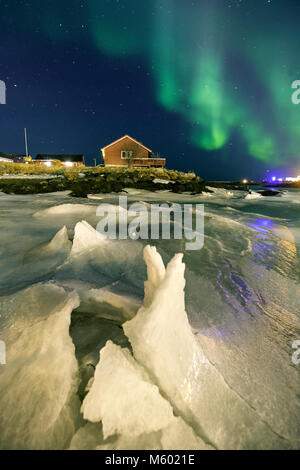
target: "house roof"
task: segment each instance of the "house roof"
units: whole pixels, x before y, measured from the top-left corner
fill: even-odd
[[[35,159],[38,160],[59,160],[65,162],[82,162],[84,159],[84,155],[69,154],[38,154]]]
[[[152,152],[152,150],[143,145],[143,144],[135,139],[128,135],[124,135],[124,136],[114,141],[101,149],[102,151],[113,145],[122,140],[126,138],[132,139],[131,140],[144,148],[150,152]]]

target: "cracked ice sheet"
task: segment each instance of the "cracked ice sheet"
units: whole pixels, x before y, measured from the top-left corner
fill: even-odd
[[[281,276],[274,277],[274,264],[282,263],[283,256],[274,254],[271,269],[263,271],[257,262],[254,270],[249,263],[250,250],[242,259],[240,253],[245,252],[245,247],[250,246],[253,236],[247,232],[246,227],[232,226],[221,219],[215,220],[218,213],[243,222],[245,217],[258,219],[263,213],[270,215],[284,211],[285,217],[297,217],[299,201],[294,196],[293,204],[287,204],[286,198],[270,203],[264,198],[254,210],[243,201],[233,200],[225,202],[212,206],[212,216],[206,228],[206,240],[204,248],[198,253],[184,252],[187,265],[187,310],[190,322],[201,334],[201,345],[207,357],[223,375],[227,383],[248,401],[255,408],[265,415],[271,425],[279,431],[283,430],[286,437],[299,435],[299,372],[291,364],[291,342],[296,329],[291,324],[291,311],[300,314],[296,304],[298,290],[288,277],[297,273],[295,262],[286,274],[283,266]],[[43,207],[70,201],[63,193],[46,195],[26,196],[1,196],[3,205],[1,212],[1,256],[2,268],[1,283],[15,288],[16,275],[8,260],[16,267],[26,251],[36,247],[37,243],[48,242],[64,223],[64,216],[58,224],[57,217],[41,220],[31,220],[31,213]],[[253,291],[262,302],[264,311],[257,312],[251,300],[245,309],[239,290],[225,284],[228,265],[237,272],[242,268],[242,278],[249,292]],[[100,288],[111,281],[109,274],[109,257],[113,247],[108,251],[105,263],[101,265],[100,256],[95,265],[92,255],[86,255],[86,265],[90,262],[91,288]],[[138,286],[135,292],[140,294],[145,272],[138,253],[135,263],[130,263],[131,252],[126,260],[132,272],[133,284]],[[112,261],[116,292],[121,293],[118,276],[125,266],[113,255]],[[163,248],[170,258],[174,253],[183,249],[177,241],[170,241],[167,247],[160,240],[157,244],[161,253]],[[84,277],[88,269],[79,263],[75,277]],[[214,265],[222,272],[222,278],[217,285],[214,273]],[[124,295],[128,293],[126,281],[122,287]],[[298,229],[299,222],[295,219],[292,230]],[[240,211],[255,210],[258,214],[251,214]],[[266,330],[262,330],[270,320],[272,326]],[[127,249],[124,243],[124,249],[119,253],[121,258]],[[107,195],[106,199],[116,200],[115,196]],[[265,316],[263,324],[257,316]],[[143,195],[136,195],[133,199],[141,199]],[[137,243],[129,241],[126,246]],[[263,338],[267,332],[267,343]],[[75,216],[72,224],[78,221]],[[228,289],[224,295],[224,286]],[[234,301],[234,309],[230,303]]]
[[[7,357],[7,364],[0,368],[0,449],[62,449],[68,445],[78,425],[80,404],[76,395],[78,384],[78,369],[74,346],[69,334],[71,311],[78,306],[78,296],[74,293],[68,293],[62,288],[49,284],[38,284],[0,301],[0,337],[6,343]]]
[[[198,434],[221,449],[246,449],[291,448],[291,443],[279,436],[226,382],[217,369],[210,363],[192,332],[185,312],[184,293],[185,282],[184,277],[184,268],[181,255],[176,255],[168,265],[165,275],[155,248],[145,247],[145,258],[148,267],[147,296],[151,305],[142,307],[134,318],[122,326],[131,343],[134,355],[138,362],[144,366],[153,380],[168,398],[177,413],[183,416],[194,428]]]
[[[29,250],[23,255],[22,253],[9,259],[4,261],[6,270],[5,269],[6,276],[2,283],[1,290],[6,294],[19,290],[39,281],[50,279],[57,268],[65,262],[69,255],[71,250],[72,244],[68,237],[68,233],[65,226],[58,231],[50,241],[38,244]],[[13,276],[13,283],[10,277]]]
[[[293,448],[299,448],[300,426],[299,418],[300,412],[299,392],[300,382],[299,370],[291,363],[291,346],[293,339],[299,337],[300,327],[298,312],[300,295],[299,284],[291,279],[287,279],[273,270],[269,270],[241,258],[240,264],[241,276],[247,289],[239,288],[234,296],[227,286],[228,300],[226,304],[214,284],[207,277],[199,259],[195,259],[193,263],[188,262],[186,295],[189,318],[197,334],[198,339],[205,354],[220,372],[229,386],[235,390],[270,426],[273,430],[290,442]],[[226,280],[224,274],[222,280],[223,287]],[[237,301],[243,295],[242,302]]]
[[[63,265],[59,267],[53,277],[57,282],[62,283],[66,281],[77,281],[89,283],[91,287],[109,288],[115,294],[125,296],[139,297],[142,292],[143,282],[145,274],[145,269],[141,254],[143,247],[143,243],[136,241],[110,240],[101,239],[95,229],[86,222],[83,221],[76,224],[74,233],[75,233],[70,257]]]
[[[95,376],[88,394],[83,402],[82,411],[85,419],[93,423],[102,422],[102,431],[96,426],[87,425],[79,430],[71,444],[71,448],[80,447],[85,442],[88,446],[94,445],[98,438],[97,449],[137,449],[142,448],[173,449],[210,449],[180,417],[175,417],[170,403],[160,395],[158,388],[151,381],[147,373],[135,360],[128,349],[123,349],[109,341],[100,353],[100,360],[96,368]],[[103,435],[104,442],[100,443]]]

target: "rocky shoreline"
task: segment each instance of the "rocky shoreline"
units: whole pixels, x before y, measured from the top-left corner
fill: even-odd
[[[200,177],[193,174],[164,170],[163,171],[145,170],[141,171],[132,169],[116,171],[115,169],[109,171],[105,169],[105,171],[86,170],[81,172],[76,172],[59,174],[55,177],[52,175],[31,175],[24,175],[24,178],[17,175],[3,175],[0,179],[0,192],[8,194],[35,194],[62,191],[71,191],[72,196],[85,198],[88,194],[99,193],[109,193],[114,192],[118,193],[127,188],[145,189],[153,191],[170,189],[173,192],[179,193],[184,192],[200,193],[205,190],[205,185]]]
[[[10,165],[0,165],[0,192],[8,194],[38,194],[62,191],[71,191],[71,196],[86,198],[88,194],[107,193],[118,193],[127,188],[143,189],[151,191],[165,190],[167,189],[175,193],[189,192],[193,194],[210,193],[209,187],[231,190],[247,191],[248,184],[244,184],[239,181],[225,182],[210,182],[204,181],[194,173],[186,173],[173,170],[140,168],[110,168],[98,167],[94,168],[82,167],[69,169],[55,168],[48,169],[40,168],[38,174],[36,166],[8,164]],[[300,188],[299,183],[281,183],[269,185],[265,183],[251,183],[251,186],[257,185],[275,189],[292,188]]]
[[[167,190],[177,193],[189,192],[193,194],[200,194],[203,192],[210,192],[207,186],[221,187],[225,189],[230,189],[245,190],[245,186],[237,182],[232,184],[226,183],[207,183],[194,173],[186,173],[173,170],[159,169],[124,168],[76,168],[69,170],[65,170],[59,169],[55,172],[52,170],[48,172],[44,169],[40,175],[35,172],[30,174],[31,169],[24,165],[20,165],[1,171],[0,167],[0,192],[8,194],[34,194],[47,193],[61,191],[71,191],[71,196],[85,198],[88,194],[121,192],[125,188],[145,189],[150,191]],[[23,174],[20,170],[24,170]]]

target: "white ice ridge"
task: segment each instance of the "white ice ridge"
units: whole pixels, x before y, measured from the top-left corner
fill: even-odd
[[[247,194],[245,197],[246,200],[250,200],[262,198],[262,195],[259,193],[255,192],[251,191],[253,192]]]
[[[104,438],[117,434],[125,434],[136,436],[145,433],[154,432],[169,425],[173,418],[173,413],[170,404],[160,396],[158,387],[151,383],[145,371],[135,360],[128,349],[123,349],[109,341],[101,351],[100,360],[96,368],[93,385],[82,406],[83,417],[92,422],[102,421]],[[118,402],[115,404],[115,396],[118,396]]]
[[[68,251],[71,247],[71,243],[69,239],[68,238],[68,234],[66,226],[63,226],[61,230],[59,230],[50,242],[48,246],[49,250],[53,251],[56,250],[60,249],[64,249]]]
[[[161,257],[157,252],[155,248],[151,248],[150,246],[146,246],[144,250],[144,259],[146,263],[147,267],[147,280],[144,284],[144,307],[150,306],[153,301],[156,290],[158,289],[165,276],[166,271],[164,264]]]
[[[79,305],[78,296],[74,292],[68,293],[62,288],[51,284],[38,284],[0,301],[1,339],[6,342],[7,356],[7,365],[0,368],[0,423],[1,449],[61,449],[67,447],[75,431],[79,414],[79,403],[76,395],[78,386],[78,367],[75,355],[75,349],[69,334],[71,311]]]
[[[128,349],[123,349],[109,341],[100,353],[100,361],[96,368],[94,380],[90,390],[83,403],[82,410],[85,419],[93,423],[102,422],[102,430],[104,439],[114,436],[118,436],[117,440],[112,443],[97,444],[97,448],[102,449],[114,448],[115,449],[142,448],[144,445],[160,449],[172,449],[180,448],[205,449],[209,448],[180,417],[174,417],[172,407],[168,401],[160,395],[158,387],[152,383],[145,369],[138,364]],[[80,435],[83,441],[87,442],[90,428],[83,428],[73,441],[72,448],[76,448],[75,441],[80,448]]]
[[[225,197],[232,198],[236,195],[231,191],[225,190],[227,189],[212,187],[207,187],[208,190],[213,191],[211,192],[217,196],[221,196]]]
[[[53,216],[70,215],[81,215],[79,216],[84,217],[95,214],[95,206],[90,206],[86,204],[62,204],[43,209],[34,213],[34,217],[38,217],[39,218]]]
[[[83,221],[77,223],[74,230],[74,235],[73,244],[71,252],[71,256],[77,255],[86,250],[89,250],[96,247],[105,240],[101,240],[101,234],[96,231],[93,227],[83,220]]]
[[[53,264],[58,261],[57,258],[61,258],[61,261],[69,255],[71,250],[72,244],[68,237],[68,233],[65,225],[61,230],[59,230],[49,243],[42,246],[38,246],[34,248],[27,253],[24,258],[24,263],[37,263],[41,265]],[[52,258],[55,257],[55,259]],[[41,266],[38,267],[41,268]]]
[[[168,399],[178,414],[195,429],[198,434],[219,449],[285,448],[289,445],[269,428],[250,406],[232,389],[228,386],[219,372],[206,358],[197,339],[192,332],[185,309],[184,289],[185,285],[184,272],[185,266],[182,262],[182,255],[178,254],[170,261],[165,272],[161,258],[155,248],[147,246],[144,251],[144,256],[148,270],[148,279],[145,285],[145,302],[134,318],[123,325],[124,331],[132,346],[135,359],[144,366],[152,380]]]

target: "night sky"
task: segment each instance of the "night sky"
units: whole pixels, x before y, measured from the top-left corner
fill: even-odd
[[[295,0],[27,0],[0,1],[0,77],[7,85],[7,105],[0,105],[0,152],[24,153],[23,127],[28,127],[30,153],[83,153],[90,165],[96,156],[100,164],[100,148],[125,134],[129,134],[166,158],[168,168],[191,170],[208,179],[261,178],[270,175],[297,176],[300,172],[300,106],[291,104],[292,82],[300,79],[300,2]]]

